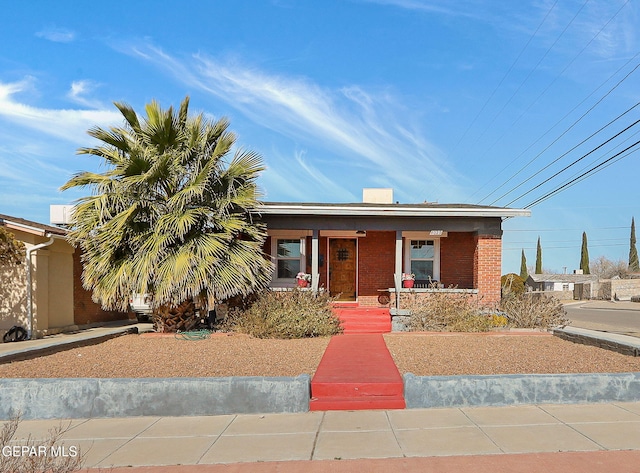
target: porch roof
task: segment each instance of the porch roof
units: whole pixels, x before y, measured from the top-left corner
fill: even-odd
[[[530,216],[530,210],[465,204],[448,204],[432,203],[410,204],[348,203],[319,203],[287,202],[265,202],[258,208],[258,213],[263,215],[284,216],[338,216],[361,217],[486,217],[501,218],[521,216]]]

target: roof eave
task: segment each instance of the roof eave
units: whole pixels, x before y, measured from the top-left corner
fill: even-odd
[[[267,204],[260,207],[258,213],[266,215],[281,215],[352,216],[384,216],[407,217],[494,217],[499,218],[525,216],[530,216],[530,210],[524,209],[492,208],[473,208],[475,209],[450,207],[426,208],[404,207],[400,206],[386,207],[325,206],[319,205],[280,205],[282,204],[272,205]]]

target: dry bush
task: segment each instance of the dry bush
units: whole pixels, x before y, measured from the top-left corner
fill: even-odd
[[[501,309],[505,313],[511,327],[520,328],[549,328],[568,324],[566,312],[561,302],[554,297],[542,294],[527,293],[519,295],[509,293],[504,295],[501,304]]]
[[[48,438],[37,442],[29,436],[25,439],[14,439],[20,420],[20,416],[15,416],[5,423],[0,433],[0,446],[3,450],[0,455],[0,471],[8,473],[65,473],[77,471],[83,467],[84,457],[75,446],[73,451],[62,442],[62,438],[69,427],[60,425],[50,430]],[[13,446],[20,447],[20,451],[13,452]],[[60,452],[66,452],[66,455],[60,455]],[[58,455],[54,454],[57,450]]]
[[[480,332],[487,331],[496,326],[496,321],[490,316],[481,311],[467,294],[433,292],[423,297],[418,297],[417,293],[412,293],[408,301],[403,302],[404,306],[411,311],[409,325],[410,331],[444,331],[467,332]]]
[[[332,299],[327,293],[321,292],[315,295],[309,291],[303,291],[296,288],[292,291],[282,292],[264,291],[245,311],[237,310],[230,313],[225,324],[224,329],[248,334],[258,338],[276,338],[285,339],[330,336],[341,332],[340,321],[333,313],[331,305]]]

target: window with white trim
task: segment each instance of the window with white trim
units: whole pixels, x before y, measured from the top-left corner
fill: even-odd
[[[421,281],[440,281],[440,244],[441,238],[429,238],[430,234],[427,232],[403,232],[404,240],[404,273],[415,273],[415,279]]]
[[[276,230],[270,233],[271,241],[271,259],[274,264],[274,270],[271,285],[273,287],[287,287],[294,286],[296,282],[296,275],[300,272],[305,272],[306,266],[306,233],[299,231],[292,231]]]
[[[415,279],[420,280],[434,280],[435,245],[434,240],[410,240],[410,273],[415,274]]]
[[[276,279],[295,279],[297,274],[301,271],[301,239],[277,239],[275,256],[276,262]]]

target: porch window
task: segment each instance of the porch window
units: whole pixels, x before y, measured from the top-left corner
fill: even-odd
[[[423,280],[436,279],[434,275],[435,251],[435,244],[434,240],[410,240],[410,272],[415,274],[415,280]]]
[[[419,287],[426,287],[430,279],[435,282],[440,280],[440,249],[441,239],[446,237],[446,232],[434,238],[431,232],[421,232],[407,231],[402,233],[403,239],[403,272],[415,274],[415,278]]]
[[[276,255],[276,279],[295,279],[296,275],[301,271],[301,258],[302,254],[301,249],[301,239],[277,239],[275,257]]]

